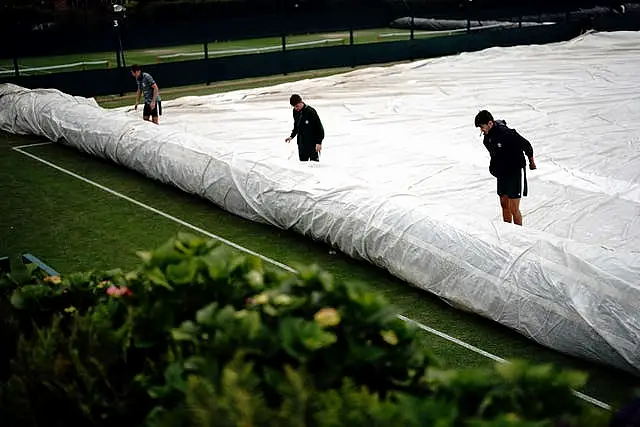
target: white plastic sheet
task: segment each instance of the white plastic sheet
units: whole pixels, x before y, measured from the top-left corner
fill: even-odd
[[[160,127],[143,121],[129,108],[106,111],[91,101],[50,90],[31,90],[0,84],[0,128],[11,132],[42,135],[123,165],[206,198],[231,212],[329,242],[353,257],[365,259],[460,307],[498,321],[551,348],[634,372],[640,372],[640,72],[640,34],[635,32],[589,34],[566,43],[500,48],[385,67],[375,67],[339,75],[268,87],[164,102]],[[488,172],[488,154],[472,121],[477,111],[486,107],[532,141],[539,170],[528,172],[530,195],[522,200],[524,228],[502,223],[493,179]],[[318,111],[327,132],[320,164],[300,163],[284,140],[293,125],[288,97],[297,92]]]

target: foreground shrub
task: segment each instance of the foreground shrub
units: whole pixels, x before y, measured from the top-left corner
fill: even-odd
[[[381,296],[359,284],[337,281],[316,266],[300,266],[296,275],[265,267],[259,259],[233,253],[216,243],[188,235],[180,235],[153,251],[139,254],[143,262],[136,270],[80,273],[59,278],[45,277],[34,271],[14,272],[0,281],[0,299],[7,350],[0,390],[4,418],[12,426],[112,425],[135,426],[343,426],[590,426],[605,425],[605,415],[575,399],[570,388],[582,387],[587,377],[579,373],[558,371],[551,366],[529,366],[519,362],[484,370],[446,371],[418,340],[416,329],[396,317],[392,308]]]

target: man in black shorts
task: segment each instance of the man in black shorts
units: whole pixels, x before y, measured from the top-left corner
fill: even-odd
[[[490,173],[497,178],[497,193],[499,197],[504,221],[522,226],[522,216],[519,208],[521,196],[527,196],[526,163],[524,153],[528,157],[530,170],[536,169],[533,153],[533,149],[529,141],[520,135],[516,130],[508,128],[504,120],[495,120],[490,112],[482,109],[475,117],[475,126],[479,128],[484,135],[484,145],[490,153]],[[524,190],[522,186],[522,174],[524,170]]]
[[[158,86],[151,75],[141,70],[140,66],[136,65],[132,65],[131,70],[131,74],[136,80],[138,86],[135,104],[135,110],[137,111],[141,95],[144,95],[144,100],[143,119],[148,122],[151,117],[152,122],[158,125],[158,118],[162,113],[161,100]]]

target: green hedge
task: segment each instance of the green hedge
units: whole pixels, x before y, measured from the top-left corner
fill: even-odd
[[[298,274],[285,273],[265,266],[259,259],[230,252],[225,246],[189,235],[180,235],[153,251],[140,254],[142,264],[134,271],[87,272],[47,278],[37,271],[15,269],[0,282],[3,351],[0,372],[0,404],[4,425],[21,426],[352,426],[604,426],[608,415],[576,399],[570,388],[583,386],[587,376],[574,372],[563,372],[551,366],[532,366],[517,362],[488,369],[448,370],[426,350],[415,328],[397,318],[392,307],[380,295],[359,284],[339,281],[316,266],[297,266]]]

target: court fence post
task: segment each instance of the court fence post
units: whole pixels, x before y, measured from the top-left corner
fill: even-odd
[[[13,59],[14,72],[16,77],[19,77],[20,73],[19,72],[19,67],[17,55],[14,54],[12,59]]]

